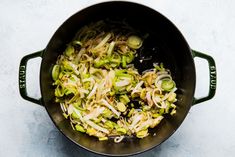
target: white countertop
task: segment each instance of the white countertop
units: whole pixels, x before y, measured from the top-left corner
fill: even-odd
[[[44,48],[57,28],[69,17],[81,9],[87,6],[102,1],[94,0],[72,0],[68,1],[62,0],[1,0],[0,5],[0,85],[0,103],[1,107],[0,112],[0,157],[64,157],[93,156],[95,155],[77,147],[63,136],[55,127],[52,123],[47,113],[43,107],[24,100],[20,97],[18,89],[18,71],[20,59],[24,56]],[[217,92],[215,97],[211,100],[192,107],[186,119],[177,131],[165,142],[160,147],[136,156],[161,157],[223,157],[221,156],[231,157],[235,156],[235,104],[233,99],[235,96],[234,87],[235,58],[235,1],[231,0],[176,0],[136,0],[136,1],[151,7],[168,17],[181,31],[192,48],[212,56],[215,60],[217,64]],[[40,59],[36,59],[29,62],[27,80],[31,95],[40,97],[39,90],[39,74]],[[197,76],[197,86],[196,95],[204,95],[207,93],[208,79],[208,69],[205,61],[201,60],[196,60]]]

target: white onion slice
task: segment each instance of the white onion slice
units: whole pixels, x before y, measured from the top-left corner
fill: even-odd
[[[163,102],[165,100],[173,93],[178,89],[176,87],[172,89],[169,93],[165,94],[166,95],[162,98]]]
[[[73,107],[73,109],[78,116],[81,121],[84,122],[84,120],[80,112],[80,111]]]
[[[135,126],[142,118],[142,116],[140,115],[135,115],[133,118],[133,120],[129,128],[130,128],[131,131]]]
[[[114,138],[114,142],[117,143],[121,142],[124,138],[124,136],[119,136]]]
[[[107,107],[115,114],[119,117],[121,113],[117,111],[114,107],[109,104],[106,100],[102,99],[101,102],[103,104]]]
[[[172,79],[172,77],[168,74],[163,74],[159,76],[158,76],[155,81],[155,86],[157,86],[158,82],[164,78],[168,78]]]
[[[97,118],[105,109],[104,107],[101,107],[97,108],[92,112],[88,114],[83,117],[85,121],[91,119]]]
[[[144,127],[149,126],[152,124],[152,119],[148,119],[148,120],[142,123],[141,124],[141,125],[137,126],[139,127],[136,127],[135,131],[138,132],[144,128]]]
[[[110,33],[106,35],[105,38],[93,49],[97,49],[101,47],[108,41],[111,36],[111,33]]]
[[[138,92],[138,89],[143,85],[144,81],[140,81],[133,90],[131,94],[132,95],[137,92]]]
[[[88,120],[85,122],[93,128],[99,131],[101,131],[107,134],[109,134],[109,131],[107,129],[100,126],[89,120]]]
[[[68,107],[68,113],[69,115],[73,113],[74,109],[73,105],[70,104]]]
[[[124,80],[117,82],[114,84],[118,87],[122,87],[130,84],[131,83],[127,80]]]
[[[65,106],[64,107],[64,103],[60,103],[61,110],[64,112],[68,111],[67,110]]]
[[[95,93],[97,88],[97,84],[95,84],[92,90],[88,96],[87,95],[87,99],[90,99]]]

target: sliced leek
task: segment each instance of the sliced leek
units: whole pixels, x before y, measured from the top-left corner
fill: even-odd
[[[59,56],[55,65],[53,66],[51,74],[55,88],[54,93],[56,102],[60,104],[63,116],[70,122],[72,129],[82,133],[97,137],[101,141],[108,140],[110,136],[115,136],[114,142],[121,142],[125,136],[135,136],[138,138],[143,138],[149,135],[149,128],[154,128],[159,124],[166,114],[174,116],[177,112],[177,106],[175,105],[177,101],[177,96],[175,92],[177,89],[174,81],[173,81],[169,70],[164,68],[163,64],[154,64],[153,68],[140,74],[132,63],[137,55],[138,49],[142,46],[144,37],[142,37],[128,27],[124,27],[120,29],[114,29],[115,25],[106,21],[100,21],[87,26],[80,29],[73,40],[67,46],[62,55]]]

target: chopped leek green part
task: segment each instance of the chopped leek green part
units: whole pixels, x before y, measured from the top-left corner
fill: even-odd
[[[91,136],[96,134],[97,131],[93,128],[87,128],[86,133]]]
[[[133,108],[135,106],[134,103],[132,103],[129,105]]]
[[[161,117],[159,118],[157,118],[153,119],[153,121],[151,125],[150,124],[150,128],[153,128],[158,125],[161,121]]]
[[[127,117],[131,117],[135,110],[133,107],[129,112],[127,116]]]
[[[162,62],[161,64],[160,62],[160,65],[156,65],[155,63],[154,67],[156,70],[157,71],[165,71],[165,69]]]
[[[71,43],[74,45],[77,45],[82,46],[83,45],[81,41],[75,40]]]
[[[83,76],[84,80],[86,78],[88,78],[92,75],[88,74],[84,74]]]
[[[131,52],[130,51],[127,55],[126,61],[128,64],[132,62],[133,61],[135,57],[133,53]]]
[[[169,113],[169,109],[171,108],[171,105],[169,101],[167,101],[165,102],[167,106],[165,110],[165,113]]]
[[[169,79],[165,79],[163,80],[162,81],[161,87],[164,91],[168,91],[168,92],[172,90],[175,86],[175,84],[173,80]]]
[[[142,41],[140,37],[133,35],[129,37],[128,36],[127,44],[128,46],[134,49],[137,49],[141,47],[142,45]]]
[[[56,90],[55,88],[55,93],[54,93],[56,97],[63,97],[64,95],[64,91],[62,87],[61,86],[57,86]]]
[[[121,58],[119,54],[115,53],[113,53],[110,58],[109,61],[111,66],[114,67],[118,67],[119,66],[121,62]]]
[[[172,115],[176,114],[176,110],[174,109],[173,109],[170,114],[171,115]]]
[[[64,113],[63,112],[63,116],[67,119],[69,115],[68,115]]]
[[[75,125],[75,128],[77,131],[84,132],[82,133],[86,132],[84,128],[80,125],[76,124],[78,125]]]
[[[154,118],[158,118],[156,117],[162,116],[160,114],[156,113],[152,114],[153,119]]]
[[[143,138],[147,136],[148,134],[148,129],[144,130],[143,130],[136,133],[136,136],[139,138]]]
[[[103,112],[102,115],[107,118],[112,118],[112,114],[113,116],[112,111],[110,111],[110,110],[106,108]]]
[[[111,129],[111,131],[114,127],[113,123],[110,121],[106,121],[104,125]]]
[[[60,66],[58,65],[54,65],[52,71],[52,77],[55,82],[57,79],[58,79],[60,71]]]
[[[146,89],[142,89],[144,90],[141,90],[140,97],[143,101],[144,100],[146,99],[146,93],[147,93]]]
[[[145,106],[147,105],[143,104],[144,106],[143,107],[143,111],[147,111],[151,109],[151,107],[149,106]]]
[[[115,91],[111,91],[109,94],[111,95],[109,96],[114,96],[115,95]]]
[[[122,60],[121,64],[122,62],[122,67],[125,68],[126,68],[127,60],[126,56],[122,56]]]
[[[116,129],[118,133],[122,134],[126,134],[127,132],[125,128],[118,128]]]
[[[108,63],[110,62],[106,59],[102,59],[104,60],[95,60],[94,63],[94,67],[99,68],[103,66]]]
[[[69,45],[65,50],[64,54],[69,57],[69,56],[73,55],[75,50],[73,46]]]
[[[99,137],[99,141],[103,141],[108,140],[108,137]]]
[[[122,95],[121,95],[119,99],[122,103],[126,105],[126,104],[130,102],[130,100],[126,94]]]
[[[71,62],[67,60],[65,60],[62,62],[63,68],[65,71],[73,71],[76,75],[77,73],[77,66]]]
[[[72,112],[71,117],[75,119],[79,119],[79,116],[75,113],[77,112]]]
[[[100,123],[102,119],[101,115],[100,117],[95,119],[94,122],[96,123]]]
[[[170,93],[169,97],[166,99],[170,102],[174,102],[176,98],[176,93]]]
[[[124,103],[120,102],[118,103],[117,104],[117,109],[121,112],[125,112],[127,108],[126,107]]]
[[[159,111],[160,116],[161,115],[164,114],[165,111],[164,108],[161,108]]]

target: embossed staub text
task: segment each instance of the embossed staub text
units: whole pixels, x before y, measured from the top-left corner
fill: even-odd
[[[19,74],[19,88],[26,88],[26,79],[25,77],[26,73],[25,75],[26,71],[26,66],[22,65],[21,67],[20,65]]]
[[[214,90],[216,89],[216,67],[214,66],[210,66],[210,88]]]

